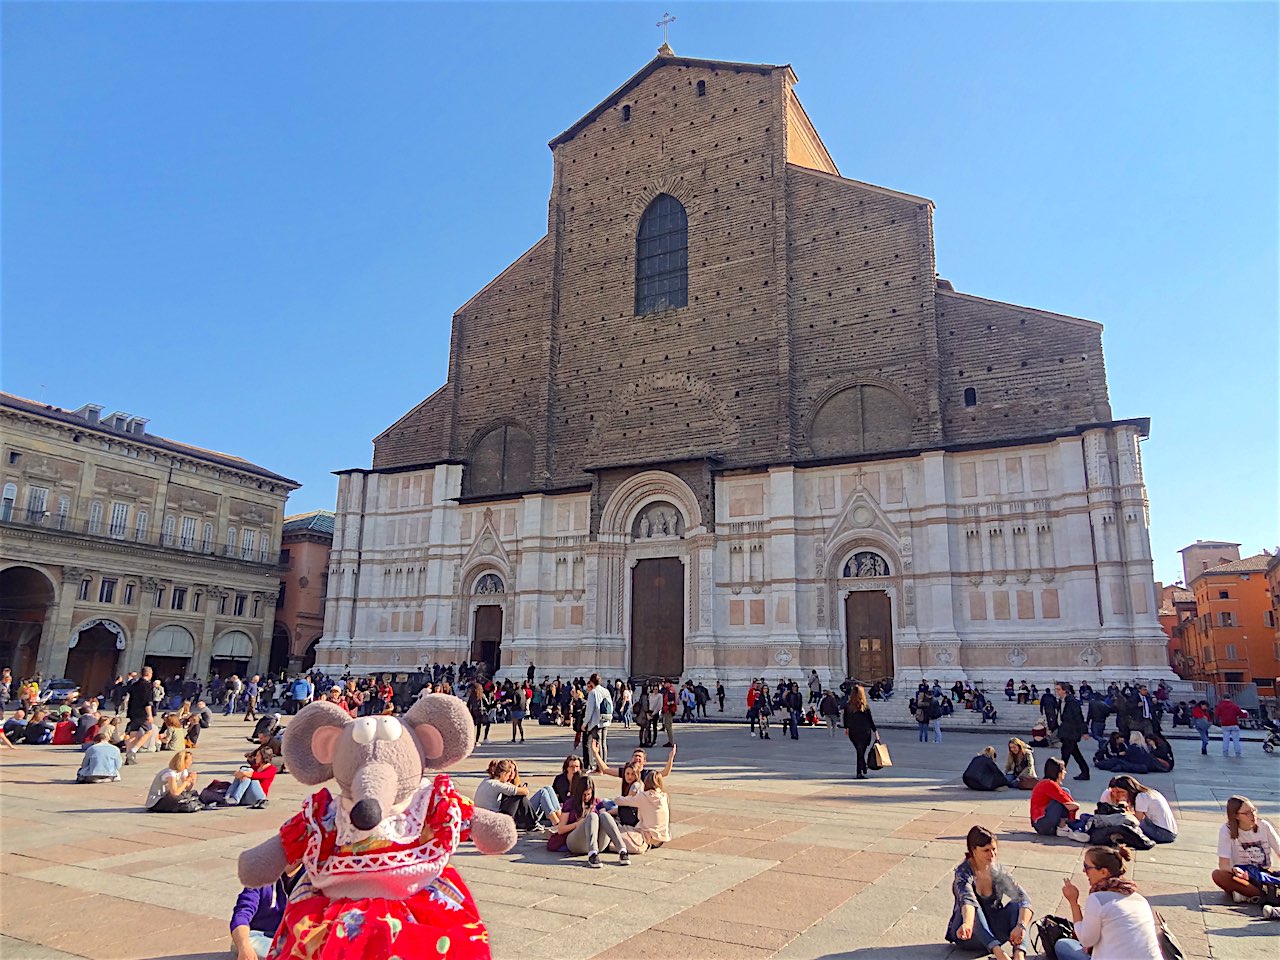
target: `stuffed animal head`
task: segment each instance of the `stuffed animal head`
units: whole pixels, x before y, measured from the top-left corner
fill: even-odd
[[[303,708],[285,730],[282,747],[286,766],[300,782],[315,786],[333,778],[337,782],[352,825],[361,830],[372,830],[385,818],[402,811],[417,790],[426,771],[447,769],[470,755],[475,737],[474,725],[464,704],[455,697],[431,693],[419,698],[402,717],[372,716],[353,719],[338,705],[320,700]]]

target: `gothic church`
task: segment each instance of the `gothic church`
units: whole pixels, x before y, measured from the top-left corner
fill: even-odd
[[[1157,620],[1140,445],[1147,419],[1112,419],[1099,323],[961,293],[935,272],[931,200],[842,177],[796,95],[791,67],[679,58],[665,44],[656,58],[550,143],[555,168],[545,235],[454,313],[448,381],[376,438],[372,468],[341,471],[325,624],[317,662],[357,673],[413,670],[421,662],[482,659],[507,677],[535,663],[539,675],[676,676],[723,681],[732,693],[755,676],[879,677],[983,680],[1170,676]]]

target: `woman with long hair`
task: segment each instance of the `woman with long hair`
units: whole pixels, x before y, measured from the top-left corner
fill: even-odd
[[[1062,893],[1070,908],[1076,938],[1064,938],[1055,943],[1056,960],[1159,960],[1163,956],[1158,936],[1156,920],[1149,902],[1137,892],[1137,887],[1126,874],[1133,853],[1126,847],[1091,846],[1084,853],[1083,868],[1089,891],[1085,904],[1080,905],[1080,889],[1069,879],[1062,885]]]
[[[1229,798],[1226,805],[1226,823],[1220,828],[1218,847],[1218,869],[1212,872],[1212,881],[1236,902],[1257,902],[1261,894],[1261,885],[1265,882],[1280,882],[1274,874],[1280,867],[1280,836],[1272,824],[1258,817],[1256,806],[1246,797],[1237,795]]]
[[[1028,790],[1033,789],[1038,780],[1033,749],[1019,738],[1015,737],[1008,740],[1008,751],[1004,771],[1010,786]]]
[[[601,866],[598,854],[614,849],[618,854],[620,867],[629,865],[629,853],[621,832],[610,811],[616,808],[616,804],[597,799],[594,780],[579,773],[573,781],[569,799],[559,813],[546,847],[550,851],[566,850],[577,855],[588,854],[588,867],[597,868]]]
[[[1066,772],[1066,764],[1057,757],[1049,757],[1045,763],[1044,776],[1033,789],[1030,796],[1030,817],[1033,828],[1039,835],[1066,837],[1086,844],[1090,838],[1084,824],[1080,819],[1080,806],[1061,784]]]
[[[997,838],[989,829],[975,825],[967,833],[965,860],[955,869],[952,887],[954,906],[945,939],[951,943],[993,956],[998,960],[1025,960],[1026,952],[1023,942],[1028,932],[1033,912],[1027,893],[997,860]],[[1003,947],[1007,942],[1011,948],[1008,954]]]
[[[478,682],[472,682],[469,687],[465,702],[466,707],[471,717],[475,730],[475,745],[480,744],[481,733],[484,717],[484,693],[482,685]]]
[[[1178,826],[1169,803],[1160,792],[1141,783],[1128,774],[1112,777],[1101,798],[1101,802],[1109,802],[1122,805],[1139,820],[1142,833],[1157,844],[1171,843],[1177,838]]]
[[[856,757],[856,779],[866,779],[868,774],[867,753],[873,741],[879,741],[879,736],[874,719],[870,710],[865,689],[861,684],[856,684],[851,691],[849,701],[844,711],[843,722],[847,736],[855,749]]]

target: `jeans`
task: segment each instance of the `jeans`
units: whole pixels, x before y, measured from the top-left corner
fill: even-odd
[[[583,769],[587,770],[594,766],[594,761],[591,751],[591,745],[594,741],[598,749],[601,765],[608,765],[607,748],[607,726],[593,727],[586,732],[583,738],[582,753]]]
[[[1229,745],[1234,744],[1235,756],[1242,757],[1242,749],[1238,725],[1221,727],[1223,735],[1222,744],[1222,755],[1225,757],[1229,755]]]
[[[1194,722],[1195,728],[1200,737],[1201,743],[1202,753],[1207,752],[1207,748],[1209,741],[1209,723],[1205,720],[1201,719]]]
[[[226,794],[226,804],[248,806],[267,798],[259,782],[249,778],[233,781]]]
[[[834,714],[828,714],[824,716],[829,732],[829,736],[835,737],[838,725],[838,716]]]
[[[249,935],[249,944],[259,959],[262,960],[267,956],[273,941],[273,936],[256,930],[250,930]]]
[[[1070,938],[1064,938],[1056,942],[1055,949],[1056,960],[1089,960],[1089,955],[1081,943],[1077,940]]]
[[[551,823],[550,812],[560,812],[561,805],[552,788],[548,787],[541,787],[530,798],[530,806],[538,818],[544,822]]]
[[[933,731],[933,742],[938,743],[942,742],[942,738],[940,718],[929,721]]]
[[[1166,844],[1174,842],[1177,835],[1165,828],[1153,823],[1148,819],[1145,819],[1140,822],[1141,832],[1155,843],[1160,844]]]
[[[788,721],[791,739],[799,740],[798,732],[798,728],[801,716],[801,711],[793,709],[788,711]]]
[[[1010,934],[1018,922],[1020,910],[1018,904],[1011,902],[989,913],[981,909],[976,909],[972,935],[966,940],[951,939],[956,935],[953,928],[947,939],[959,946],[983,953],[988,953],[994,948],[1008,942]],[[951,920],[955,929],[960,926],[959,908]]]
[[[918,723],[919,737],[919,742],[928,743],[928,735],[929,725],[928,721],[923,723]]]
[[[663,712],[662,719],[662,726],[667,738],[667,745],[672,745],[675,741],[673,728],[674,714]]]
[[[1105,742],[1105,730],[1106,720],[1095,720],[1090,722],[1090,736],[1096,741],[1100,743]]]
[[[1033,827],[1036,833],[1045,836],[1055,836],[1060,822],[1065,819],[1071,825],[1070,813],[1062,803],[1056,800],[1050,800],[1042,817],[1038,820],[1033,822]]]
[[[566,837],[566,845],[570,852],[577,854],[598,854],[602,849],[607,851],[611,848],[620,853],[626,849],[618,824],[609,813],[592,811],[585,816]]]

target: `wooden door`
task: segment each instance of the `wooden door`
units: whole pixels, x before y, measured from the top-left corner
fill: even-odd
[[[65,673],[66,677],[79,683],[85,696],[98,696],[114,678],[118,654],[115,635],[102,626],[96,626],[79,634],[76,646],[69,651]]]
[[[848,672],[851,677],[869,684],[894,674],[892,650],[892,623],[890,599],[885,591],[850,592],[845,603],[846,615]]]
[[[680,678],[684,669],[684,566],[677,557],[640,560],[632,570],[631,627],[631,675],[637,677],[659,677]]]
[[[482,662],[487,665],[488,675],[492,676],[500,667],[500,649],[503,619],[503,608],[499,605],[487,604],[477,608],[474,615],[471,655],[472,662]]]

